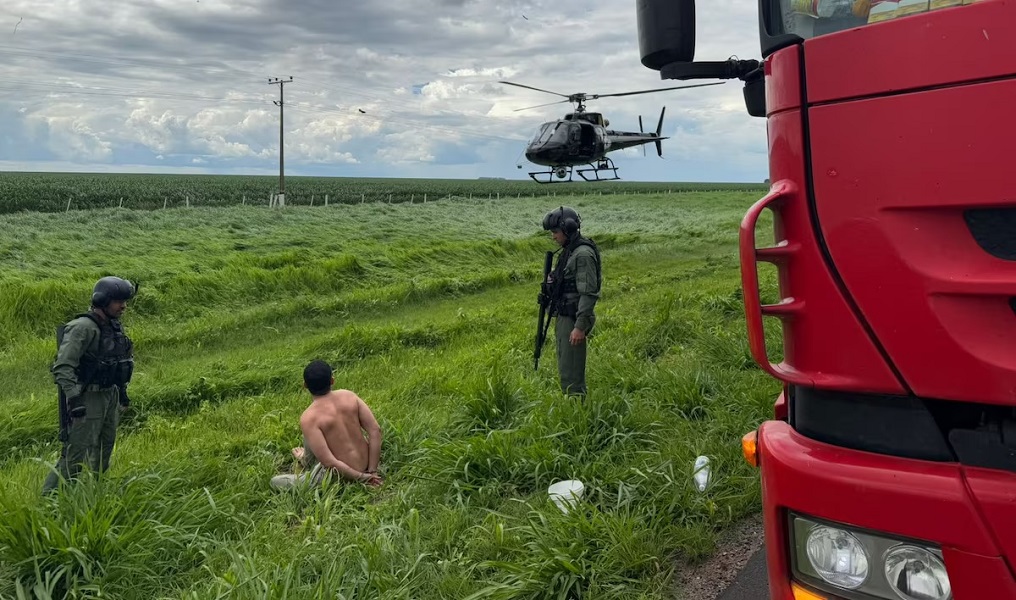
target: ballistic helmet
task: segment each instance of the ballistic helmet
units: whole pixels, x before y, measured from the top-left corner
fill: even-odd
[[[114,276],[108,276],[100,279],[94,286],[91,302],[92,305],[99,308],[105,308],[112,301],[116,300],[123,301],[130,300],[136,294],[136,288],[130,281]]]
[[[557,209],[555,209],[546,214],[543,220],[543,230],[560,230],[569,236],[579,230],[581,222],[579,214],[573,208],[561,206]]]

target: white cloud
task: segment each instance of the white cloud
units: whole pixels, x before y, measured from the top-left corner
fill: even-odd
[[[389,0],[380,4],[306,0],[297,8],[284,0],[124,0],[113,3],[83,3],[76,0],[6,0],[0,10],[0,27],[24,17],[15,36],[0,39],[6,78],[0,85],[0,129],[16,141],[0,147],[0,161],[21,161],[23,156],[44,157],[30,163],[43,170],[45,160],[81,164],[192,168],[196,164],[215,172],[277,170],[279,85],[268,85],[268,77],[295,77],[284,87],[287,173],[329,166],[333,175],[350,172],[397,175],[452,172],[519,177],[514,162],[537,125],[571,110],[567,103],[516,113],[517,108],[555,101],[555,96],[497,84],[501,78],[558,92],[610,93],[675,85],[640,65],[634,3],[609,0],[519,0],[495,3],[466,0]],[[714,171],[729,179],[759,180],[765,177],[765,121],[746,115],[739,83],[721,86],[593,101],[588,108],[602,111],[617,128],[636,129],[639,115],[653,128],[661,106],[667,105],[665,154],[670,162],[621,157],[623,178],[676,179],[675,160],[712,156]],[[733,0],[716,0],[698,5],[698,60],[758,57],[756,5]]]

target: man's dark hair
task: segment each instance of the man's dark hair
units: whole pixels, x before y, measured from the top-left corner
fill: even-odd
[[[304,368],[304,382],[309,392],[313,395],[318,396],[326,394],[331,390],[331,383],[333,372],[329,364],[322,360],[314,360]]]

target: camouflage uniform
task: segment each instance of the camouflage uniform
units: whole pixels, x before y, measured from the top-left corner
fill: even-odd
[[[561,389],[565,394],[584,396],[587,392],[585,373],[588,339],[577,345],[571,345],[570,338],[572,330],[577,328],[587,336],[591,333],[596,321],[594,309],[600,294],[602,282],[600,253],[594,242],[581,236],[578,230],[579,217],[571,208],[563,207],[548,214],[544,220],[544,229],[563,231],[568,237],[553,274],[553,280],[559,288],[555,331],[557,358]]]
[[[61,414],[61,455],[55,470],[49,473],[43,487],[44,493],[53,490],[61,479],[73,479],[79,474],[83,464],[98,473],[108,469],[120,419],[121,408],[129,405],[127,386],[133,371],[133,344],[124,332],[118,319],[110,319],[95,311],[72,320],[65,325],[56,358],[51,368],[53,378],[66,402],[66,415]]]

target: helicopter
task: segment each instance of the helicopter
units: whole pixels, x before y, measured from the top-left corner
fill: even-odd
[[[498,81],[501,83],[564,97],[565,100],[518,109],[514,112],[569,102],[576,103],[574,111],[555,121],[543,123],[525,149],[525,158],[534,164],[549,167],[546,171],[529,172],[529,176],[535,181],[542,184],[571,182],[575,172],[585,181],[605,181],[620,180],[613,159],[607,156],[609,152],[655,142],[658,155],[662,157],[662,140],[669,138],[661,136],[663,119],[666,107],[662,108],[656,131],[646,133],[643,128],[641,115],[639,119],[639,132],[616,131],[608,129],[610,122],[597,112],[585,112],[586,101],[602,98],[633,95],[722,84],[724,82],[689,85],[610,94],[592,94],[582,93],[564,94],[508,81]],[[585,165],[589,168],[577,168]]]

